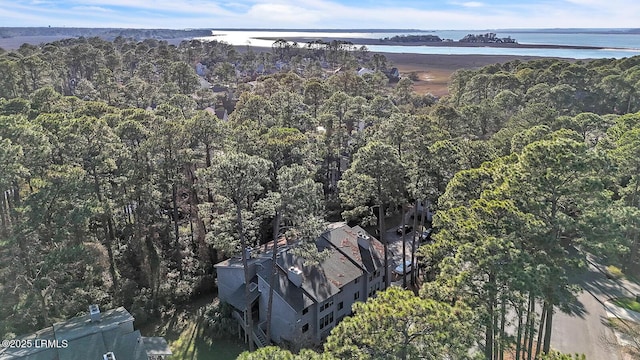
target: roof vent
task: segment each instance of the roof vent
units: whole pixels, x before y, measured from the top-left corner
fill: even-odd
[[[116,358],[113,352],[108,352],[104,354],[103,355],[103,360],[116,360]]]
[[[357,236],[357,241],[359,246],[365,248],[365,249],[369,249],[370,243],[370,236],[366,234],[366,233],[362,231],[358,231]]]
[[[98,305],[96,304],[92,304],[89,307],[90,322],[100,322],[101,320],[101,313]]]
[[[289,279],[295,286],[300,287],[302,283],[302,271],[298,268],[294,266],[292,266],[288,268],[288,277]]]

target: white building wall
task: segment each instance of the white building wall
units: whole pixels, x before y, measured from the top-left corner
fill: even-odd
[[[274,341],[279,342],[283,340],[292,340],[299,332],[297,320],[297,314],[278,294],[274,292],[273,302],[272,327],[272,336]],[[264,297],[268,298],[268,294]]]
[[[304,309],[302,312],[298,313],[298,317],[300,320],[298,324],[298,335],[302,340],[313,341],[317,338],[317,325],[318,319],[317,315],[318,311],[318,305],[314,303],[308,307],[306,313],[305,313]],[[305,332],[301,331],[304,325],[308,325],[308,330]]]
[[[302,312],[297,312],[276,292],[274,292],[273,301],[273,309],[271,322],[272,326],[272,340],[279,343],[283,340],[287,340],[293,342],[297,342],[302,338],[306,338],[313,334],[314,309],[315,305],[310,306],[307,313],[303,315]],[[262,277],[258,276],[258,286],[260,293],[260,322],[267,321],[267,316],[269,292],[269,284]],[[304,324],[309,324],[309,330],[305,333],[301,332]]]
[[[345,316],[351,315],[352,311],[352,305],[358,301],[366,301],[368,293],[367,273],[365,273],[359,278],[343,286],[340,292],[333,296],[333,305],[329,308],[323,311],[319,311],[323,303],[318,304],[318,309],[316,322],[317,336],[318,340],[323,340],[329,333]],[[321,319],[333,311],[334,313],[333,322],[321,329],[320,330]],[[356,299],[356,293],[359,293]]]
[[[234,291],[244,284],[244,271],[242,268],[220,267],[217,270],[217,279],[218,295],[221,301],[229,302],[229,298]]]
[[[370,274],[371,276],[371,280],[369,280],[369,274],[367,274],[367,285],[366,298],[375,297],[376,293],[385,289],[383,278],[384,274],[384,269],[380,268],[378,271],[378,276],[374,273]]]

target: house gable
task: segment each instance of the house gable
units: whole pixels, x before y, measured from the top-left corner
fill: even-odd
[[[286,242],[279,246],[276,258],[277,272],[273,290],[274,295],[271,322],[274,341],[286,340],[294,343],[306,338],[318,342],[325,338],[333,327],[345,316],[351,314],[351,305],[357,301],[364,301],[385,285],[381,280],[384,248],[380,242],[369,235],[360,227],[352,228],[343,223],[334,224],[316,240],[317,249],[326,255],[319,264],[306,263],[304,259],[293,254]],[[266,246],[250,262],[250,272],[256,276],[254,281],[258,283],[259,323],[264,331],[266,322],[270,282],[272,275],[272,247]],[[240,303],[228,297],[242,297],[244,293],[231,291],[233,287],[244,283],[241,263],[235,258],[217,264],[220,299],[233,304]]]

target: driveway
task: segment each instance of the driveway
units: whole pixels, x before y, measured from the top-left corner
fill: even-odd
[[[573,282],[582,288],[577,297],[578,303],[572,310],[572,314],[565,314],[556,308],[552,333],[551,348],[568,354],[579,353],[585,354],[587,360],[623,360],[618,349],[611,344],[616,340],[613,332],[607,325],[607,312],[605,306],[605,302],[614,297],[629,296],[640,294],[640,285],[623,280],[616,281],[608,278],[603,274],[602,267],[592,256],[588,256],[589,262],[588,267],[584,273]],[[393,254],[393,260],[395,264],[400,264],[402,260],[402,244],[401,237],[396,234],[396,227],[386,231],[385,237],[389,242],[389,247]],[[405,235],[406,249],[406,259],[410,259],[411,249],[411,236],[415,234],[411,232]]]
[[[411,231],[405,234],[405,254],[403,257],[403,247],[401,235],[397,235],[396,231],[397,227],[394,227],[386,231],[385,238],[388,242],[390,251],[392,255],[391,260],[394,268],[402,263],[404,258],[407,262],[411,260],[411,254],[412,236],[414,236],[415,232]],[[392,278],[392,283],[398,286],[402,286],[402,276],[394,275]],[[410,275],[407,275],[407,281],[410,281]],[[416,251],[419,244],[416,242]]]
[[[593,257],[588,256],[589,262],[588,269],[576,282],[583,289],[578,296],[579,306],[573,315],[565,314],[557,310],[555,316],[551,344],[553,348],[565,353],[585,353],[587,360],[622,360],[620,353],[612,344],[616,342],[614,332],[607,326],[607,313],[605,304],[610,298],[625,296],[631,296],[640,292],[640,286],[629,281],[608,279],[601,270],[602,266]]]
[[[564,353],[585,353],[587,360],[621,360],[619,352],[609,344],[614,337],[613,331],[606,325],[607,319],[604,303],[613,293],[617,293],[616,287],[612,285],[612,281],[608,279],[594,267],[590,265],[587,273],[581,276],[578,283],[583,289],[578,296],[578,300],[581,305],[572,316],[556,310],[552,332],[551,347]]]
[[[402,237],[396,233],[396,229],[395,227],[385,233],[385,238],[389,243],[389,248],[393,255],[394,264],[401,264],[403,257],[403,252]],[[405,234],[405,256],[406,260],[411,260],[411,254],[412,236],[415,236],[415,232],[412,231]],[[416,241],[416,250],[419,245]]]

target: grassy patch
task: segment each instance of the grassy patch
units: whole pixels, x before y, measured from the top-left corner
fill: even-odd
[[[172,359],[212,359],[229,360],[236,359],[239,354],[246,349],[234,339],[214,339],[208,336],[201,322],[190,322],[183,330],[175,340],[171,341],[169,345],[173,352]]]
[[[640,323],[636,323],[631,321],[618,319],[619,318],[609,318],[608,320],[609,326],[615,330],[619,331],[628,335],[640,334]]]
[[[616,279],[620,279],[624,277],[624,275],[620,268],[617,267],[612,265],[610,265],[606,267],[606,269],[608,277]]]
[[[611,302],[617,306],[627,309],[638,312],[640,312],[640,302],[636,302],[634,298],[617,298],[612,300],[613,301]]]
[[[209,304],[217,302],[216,298],[211,295],[196,300],[189,304],[185,308],[174,311],[170,314],[165,314],[159,319],[155,319],[140,327],[143,336],[164,336],[173,354],[170,359],[181,360],[207,360],[211,359],[230,360],[236,359],[239,354],[247,349],[245,345],[234,336],[227,336],[223,334],[214,337],[207,327],[203,318],[204,308]]]

